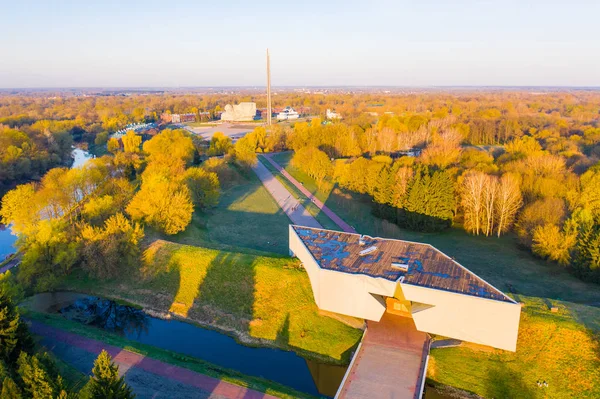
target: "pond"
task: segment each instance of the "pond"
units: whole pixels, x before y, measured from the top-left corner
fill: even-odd
[[[28,300],[27,306],[36,311],[50,313],[58,313],[67,319],[113,332],[131,340],[208,361],[208,362],[249,375],[264,378],[313,395],[334,396],[347,368],[304,359],[293,352],[276,349],[248,347],[238,343],[231,336],[176,320],[165,320],[149,316],[141,310],[99,297],[67,292],[36,294]]]
[[[17,237],[11,232],[10,226],[6,226],[0,223],[0,262],[2,262],[6,257],[15,252],[15,248],[14,245],[16,241]],[[74,148],[72,152],[73,161],[72,168],[79,167],[83,165],[88,160],[94,157],[87,151],[78,148]]]

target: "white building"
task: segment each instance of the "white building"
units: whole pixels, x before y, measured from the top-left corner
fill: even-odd
[[[342,119],[342,116],[334,110],[327,109],[326,112],[326,118],[330,120]]]
[[[376,238],[355,234],[291,225],[289,229],[289,252],[300,259],[309,276],[317,306],[324,310],[374,321],[379,321],[386,311],[412,318],[418,330],[425,332],[512,351],[516,351],[521,306],[503,293],[458,263],[430,245],[399,240]]]

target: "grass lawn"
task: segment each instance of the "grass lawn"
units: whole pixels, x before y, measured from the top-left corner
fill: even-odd
[[[214,209],[204,212],[196,212],[191,223],[185,231],[173,236],[166,236],[147,230],[147,235],[150,239],[161,238],[178,243],[238,251],[241,248],[269,253],[288,254],[288,226],[291,222],[253,172],[241,172],[229,165],[231,177],[229,181],[223,184],[219,205]]]
[[[267,161],[263,159],[259,155],[259,161],[268,169],[272,172],[275,177],[307,210],[324,228],[334,230],[340,230],[339,226],[336,224],[326,215],[307,197],[291,183]]]
[[[289,165],[293,152],[274,154],[273,159],[277,162],[328,206],[332,210],[361,233],[389,238],[395,238],[429,243],[453,258],[498,288],[509,293],[571,301],[571,302],[600,304],[600,290],[598,285],[585,283],[570,274],[558,265],[535,258],[530,252],[518,247],[514,236],[509,234],[501,237],[478,237],[469,235],[460,228],[453,228],[441,233],[420,233],[402,229],[391,223],[375,217],[371,213],[371,199],[367,196],[341,190],[330,184],[325,184],[323,190],[318,190],[313,179]]]
[[[470,345],[463,347],[431,350],[427,380],[463,389],[488,398],[600,398],[600,349],[598,338],[600,331],[600,308],[563,302],[552,301],[552,305],[559,308],[558,313],[551,313],[547,301],[537,298],[520,298],[526,305],[522,312],[517,352],[514,353]],[[539,388],[536,381],[547,381],[548,387]]]
[[[296,391],[290,388],[274,382],[255,377],[244,375],[236,371],[224,368],[205,361],[126,339],[116,334],[68,320],[58,315],[26,311],[26,316],[54,327],[115,346],[170,364],[185,368],[225,381],[279,397],[287,399],[298,398],[313,398],[313,396]],[[53,357],[57,362],[61,375],[65,376],[69,387],[79,389],[88,381],[87,377],[56,357]]]
[[[231,333],[245,343],[272,346],[295,351],[306,357],[340,364],[347,363],[351,352],[361,338],[363,332],[331,318],[319,315],[313,296],[308,276],[297,260],[279,257],[271,257],[190,246],[157,240],[145,251],[145,264],[141,272],[123,276],[113,281],[99,281],[75,274],[68,277],[61,288],[117,298],[160,312],[172,312],[206,326]]]

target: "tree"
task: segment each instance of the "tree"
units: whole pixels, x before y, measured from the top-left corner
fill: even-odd
[[[190,191],[187,186],[177,181],[173,181],[162,173],[157,171],[150,174],[144,173],[142,185],[140,190],[136,194],[126,208],[127,213],[135,220],[142,221],[170,235],[175,234],[185,229],[191,220],[194,207],[191,198]]]
[[[257,161],[257,157],[255,152],[256,148],[254,144],[251,139],[246,136],[238,140],[234,146],[234,153],[236,161],[240,164],[245,167],[251,167],[255,165]]]
[[[571,267],[575,274],[585,280],[600,283],[600,222],[597,218],[593,223],[586,223],[581,227],[574,250],[574,255]]]
[[[125,153],[136,153],[140,152],[140,146],[142,142],[142,137],[138,135],[132,130],[128,130],[126,134],[122,138],[123,145]]]
[[[89,390],[92,399],[131,399],[136,398],[132,390],[125,382],[123,376],[119,377],[118,370],[118,366],[113,363],[109,354],[104,349],[95,361],[92,371],[93,376],[90,377],[90,386]]]
[[[70,233],[66,221],[57,219],[42,220],[34,235],[29,236],[27,240],[27,249],[23,256],[19,270],[18,277],[19,281],[27,285],[35,285],[38,290],[43,291],[53,289],[58,276],[63,276],[69,272],[78,259],[78,248],[79,244]]]
[[[9,377],[5,377],[2,384],[2,389],[0,395],[1,399],[22,399],[22,392],[15,382]]]
[[[31,352],[33,348],[33,341],[28,331],[26,324],[21,320],[18,312],[11,299],[6,293],[4,289],[0,289],[0,359],[5,364],[9,365],[14,363],[21,352]]]
[[[509,230],[514,222],[516,215],[522,204],[522,198],[519,185],[517,178],[510,174],[504,174],[500,180],[498,188],[497,199],[495,204],[497,221],[496,226],[498,237],[503,233]]]
[[[136,223],[131,223],[122,213],[117,213],[106,220],[102,229],[84,224],[81,233],[83,241],[82,255],[84,268],[99,278],[114,278],[130,269],[138,263],[140,253],[139,244],[144,235],[142,227]]]
[[[227,137],[221,132],[215,132],[210,142],[208,153],[209,156],[218,156],[222,155],[227,154],[232,147],[233,147],[231,138]]]
[[[534,229],[532,243],[532,252],[537,255],[543,258],[555,261],[562,265],[569,265],[571,258],[570,252],[574,245],[577,237],[576,231],[572,234],[562,232],[558,226],[551,224],[547,224],[542,226],[538,226]]]
[[[482,222],[485,205],[484,202],[484,198],[485,186],[488,181],[488,177],[485,173],[477,171],[470,171],[463,178],[460,191],[461,195],[461,204],[463,209],[464,221],[464,228],[474,234],[479,235],[482,230]]]
[[[549,224],[554,225],[561,226],[566,217],[566,212],[564,200],[557,198],[548,198],[536,201],[526,206],[519,216],[516,226],[516,232],[519,238],[520,243],[525,246],[531,247],[533,238],[533,233],[536,227]]]
[[[207,171],[201,168],[188,168],[184,175],[184,180],[191,194],[192,200],[195,206],[201,209],[211,208],[217,206],[218,204],[220,193],[220,185],[218,177],[216,173]]]
[[[23,386],[23,389],[27,396],[36,399],[44,399],[58,397],[64,397],[67,392],[63,393],[64,389],[64,384],[54,365],[47,354],[35,355],[31,356],[22,351],[17,361],[17,371]]]
[[[460,158],[461,153],[460,142],[463,140],[461,134],[455,130],[451,129],[433,137],[431,144],[426,147],[421,154],[420,159],[424,164],[429,165],[436,166],[440,168],[446,168],[452,164],[457,163]]]
[[[108,139],[107,146],[107,150],[112,153],[115,154],[119,151],[120,151],[121,146],[120,145],[119,140],[113,137],[113,138]]]
[[[148,158],[151,163],[166,165],[182,162],[186,165],[190,165],[194,158],[195,150],[193,141],[190,137],[188,132],[182,129],[170,130],[172,129],[165,129],[159,134],[155,136],[150,140],[144,143],[143,148],[144,152],[148,154]]]
[[[399,224],[414,230],[423,231],[438,231],[451,226],[454,215],[455,198],[454,195],[454,184],[447,171],[437,171],[431,174],[427,167],[422,167],[417,170],[414,178],[411,182],[406,201],[402,214],[398,221]]]
[[[12,229],[15,233],[27,235],[32,233],[35,229],[40,219],[39,212],[39,206],[35,194],[35,187],[33,183],[20,185],[6,194],[2,199],[2,205],[0,208],[0,222],[7,225],[12,224]]]
[[[291,162],[293,166],[303,171],[315,179],[318,187],[321,188],[324,182],[326,177],[330,176],[332,172],[332,166],[329,157],[322,151],[314,147],[304,147],[296,152]]]

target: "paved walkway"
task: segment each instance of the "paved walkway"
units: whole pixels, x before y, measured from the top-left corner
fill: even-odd
[[[425,361],[428,354],[428,339],[427,334],[416,330],[416,326],[411,318],[392,315],[386,312],[380,322],[368,322],[368,327],[360,349],[353,360],[352,367],[348,370],[344,384],[336,398],[343,399],[366,399],[373,398],[416,399],[421,391],[421,386],[426,373],[425,366]]]
[[[281,208],[287,215],[294,224],[310,227],[323,228],[317,221],[300,203],[273,175],[270,170],[259,161],[258,160],[253,169],[256,174],[262,182],[265,187],[273,197]]]
[[[321,201],[316,197],[282,167],[272,159],[271,154],[264,154],[264,158],[274,167],[287,179],[307,197],[331,219],[335,223],[345,232],[352,233],[357,233],[355,229],[347,223],[331,210]]]
[[[31,332],[69,345],[97,355],[104,349],[109,353],[122,372],[131,368],[143,370],[188,385],[195,387],[214,396],[232,399],[276,399],[270,395],[226,382],[180,367],[172,365],[98,341],[84,337],[55,328],[36,321],[31,321]]]

